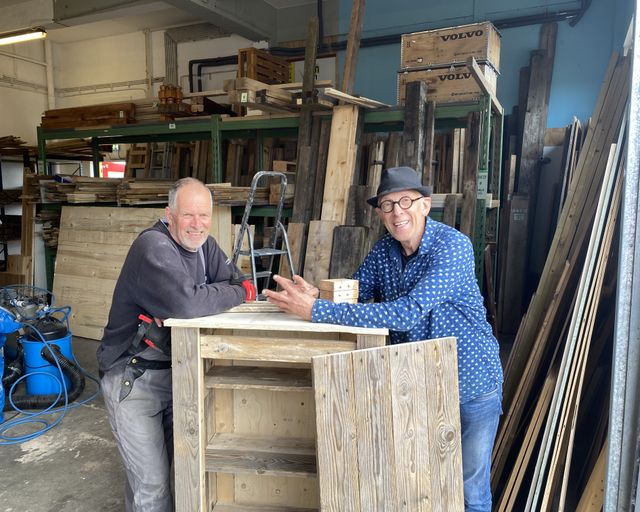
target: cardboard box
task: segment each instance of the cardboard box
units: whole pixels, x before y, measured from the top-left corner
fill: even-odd
[[[479,61],[485,61],[492,65],[495,70],[499,72],[500,60],[500,35],[496,28],[489,22],[485,22],[440,29],[404,34],[401,41],[401,68],[423,68],[429,66],[465,63],[468,57],[473,56]]]
[[[427,83],[427,99],[440,103],[446,103],[472,101],[479,99],[483,94],[467,65],[458,65],[459,66],[436,67],[419,70],[406,70],[398,72],[397,85],[397,92],[398,104],[403,105],[405,100],[406,84],[413,81],[423,81]],[[485,63],[479,65],[493,92],[496,90],[497,74],[493,67]]]

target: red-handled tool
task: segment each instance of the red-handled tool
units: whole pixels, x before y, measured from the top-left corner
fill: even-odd
[[[251,302],[256,300],[257,292],[256,288],[250,280],[246,280],[242,281],[242,287],[243,287],[245,291],[245,302]]]

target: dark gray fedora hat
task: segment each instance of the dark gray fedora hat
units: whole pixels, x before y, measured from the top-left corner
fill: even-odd
[[[405,166],[401,167],[388,168],[382,171],[380,184],[377,190],[376,196],[370,198],[366,201],[373,207],[378,207],[378,201],[380,197],[389,193],[407,190],[416,190],[426,197],[431,196],[432,191],[431,187],[422,185],[420,178],[414,169]]]

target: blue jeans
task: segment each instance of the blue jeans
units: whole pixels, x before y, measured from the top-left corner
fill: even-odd
[[[462,446],[462,454],[464,489],[465,512],[491,512],[492,502],[490,483],[491,457],[499,420],[502,410],[501,405],[502,397],[501,388],[497,388],[491,392],[480,396],[460,406]]]

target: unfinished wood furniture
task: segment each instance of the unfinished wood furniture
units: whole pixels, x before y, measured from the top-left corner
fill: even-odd
[[[311,357],[384,345],[387,329],[367,329],[305,322],[283,313],[228,313],[190,320],[170,319],[164,323],[172,327],[175,477],[176,511],[245,511],[318,511],[319,501],[316,462],[316,423],[311,368]]]

